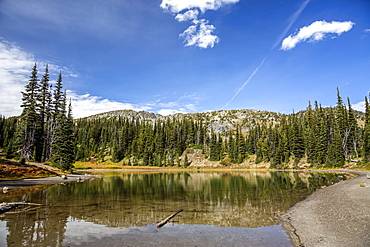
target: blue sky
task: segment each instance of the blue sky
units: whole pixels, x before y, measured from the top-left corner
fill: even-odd
[[[21,114],[21,93],[36,61],[41,78],[48,63],[52,80],[56,80],[58,72],[62,70],[64,87],[72,99],[74,118],[83,117],[102,112],[121,109],[144,110],[166,115],[181,112],[187,113],[217,110],[246,109],[263,110],[288,113],[305,109],[310,101],[318,101],[324,106],[336,105],[336,86],[340,89],[343,98],[350,97],[352,105],[357,109],[363,109],[363,102],[370,89],[370,0],[273,0],[111,0],[68,0],[60,1],[38,0],[0,0],[0,114],[8,117]]]

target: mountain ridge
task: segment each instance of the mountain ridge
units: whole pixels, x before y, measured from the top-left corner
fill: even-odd
[[[239,125],[244,133],[245,132],[254,127],[257,123],[266,122],[272,125],[280,122],[281,118],[287,114],[266,111],[262,111],[247,109],[243,109],[239,110],[224,110],[196,113],[178,113],[166,116],[165,116],[151,112],[128,110],[118,110],[97,114],[82,119],[95,120],[101,118],[124,118],[133,120],[154,122],[158,120],[164,121],[168,119],[191,119],[195,121],[200,121],[205,124],[216,133],[224,132],[229,130],[236,129]]]

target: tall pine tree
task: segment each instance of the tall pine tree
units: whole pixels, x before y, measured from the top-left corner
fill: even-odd
[[[358,158],[357,145],[358,147],[358,126],[354,111],[352,108],[349,97],[348,99],[347,97],[348,105],[348,127],[345,132],[344,135],[344,140],[346,144],[345,155],[347,158],[347,160],[349,160],[353,157]]]
[[[368,163],[370,162],[370,104],[368,98],[369,97],[365,97],[365,124],[363,134],[363,141],[362,139],[363,145],[363,162]]]
[[[41,81],[40,92],[39,96],[40,106],[39,112],[40,116],[40,121],[41,129],[42,133],[40,135],[42,139],[42,161],[49,161],[51,156],[51,148],[50,150],[52,139],[52,120],[51,116],[52,112],[52,100],[51,85],[49,85],[49,74],[48,65],[46,65],[45,72]]]
[[[31,73],[29,81],[25,88],[25,92],[22,92],[23,95],[22,100],[23,102],[21,106],[23,109],[21,116],[19,125],[20,131],[18,132],[21,136],[22,141],[20,153],[21,157],[27,160],[33,159],[33,155],[35,150],[35,141],[37,132],[38,122],[38,117],[37,110],[39,86],[38,83],[39,80],[37,74],[37,65],[35,64]]]
[[[70,102],[68,111],[67,116],[62,112],[58,117],[58,124],[56,127],[54,137],[54,141],[52,145],[52,156],[51,160],[54,165],[59,168],[65,170],[69,171],[73,168],[74,156],[75,158],[74,152],[75,148],[74,147],[74,135],[72,113],[72,108]],[[65,108],[65,103],[64,103],[60,106]],[[65,96],[63,100],[65,102],[65,98]]]

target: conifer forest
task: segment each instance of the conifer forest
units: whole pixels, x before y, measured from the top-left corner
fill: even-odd
[[[369,98],[365,96],[365,113],[353,110],[349,98],[344,100],[337,88],[337,101],[334,107],[322,107],[319,102],[309,103],[306,110],[291,114],[285,114],[248,110],[218,111],[207,113],[175,114],[166,117],[150,113],[140,115],[128,114],[100,114],[85,118],[73,119],[71,104],[62,84],[62,73],[58,76],[55,85],[51,85],[47,65],[44,74],[39,78],[36,63],[22,94],[22,114],[18,117],[0,117],[0,147],[7,158],[25,161],[45,162],[65,170],[71,170],[75,161],[111,162],[126,165],[167,166],[177,166],[186,167],[190,165],[187,155],[188,149],[200,149],[207,159],[227,166],[231,164],[241,164],[252,156],[255,163],[268,163],[273,168],[283,168],[290,162],[296,166],[303,160],[312,166],[342,167],[349,162],[370,163],[370,113]],[[244,111],[249,115],[235,121],[235,115]]]

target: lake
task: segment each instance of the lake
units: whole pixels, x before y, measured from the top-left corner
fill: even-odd
[[[25,201],[43,205],[23,207],[15,211],[0,215],[0,246],[160,246],[291,246],[288,236],[281,227],[279,217],[298,202],[303,200],[315,190],[338,181],[338,174],[330,173],[253,171],[222,172],[218,171],[165,171],[119,171],[115,172],[101,172],[99,177],[91,180],[52,185],[25,187],[0,194],[0,202],[14,202]],[[158,223],[180,209],[184,209],[162,228],[157,228]]]

